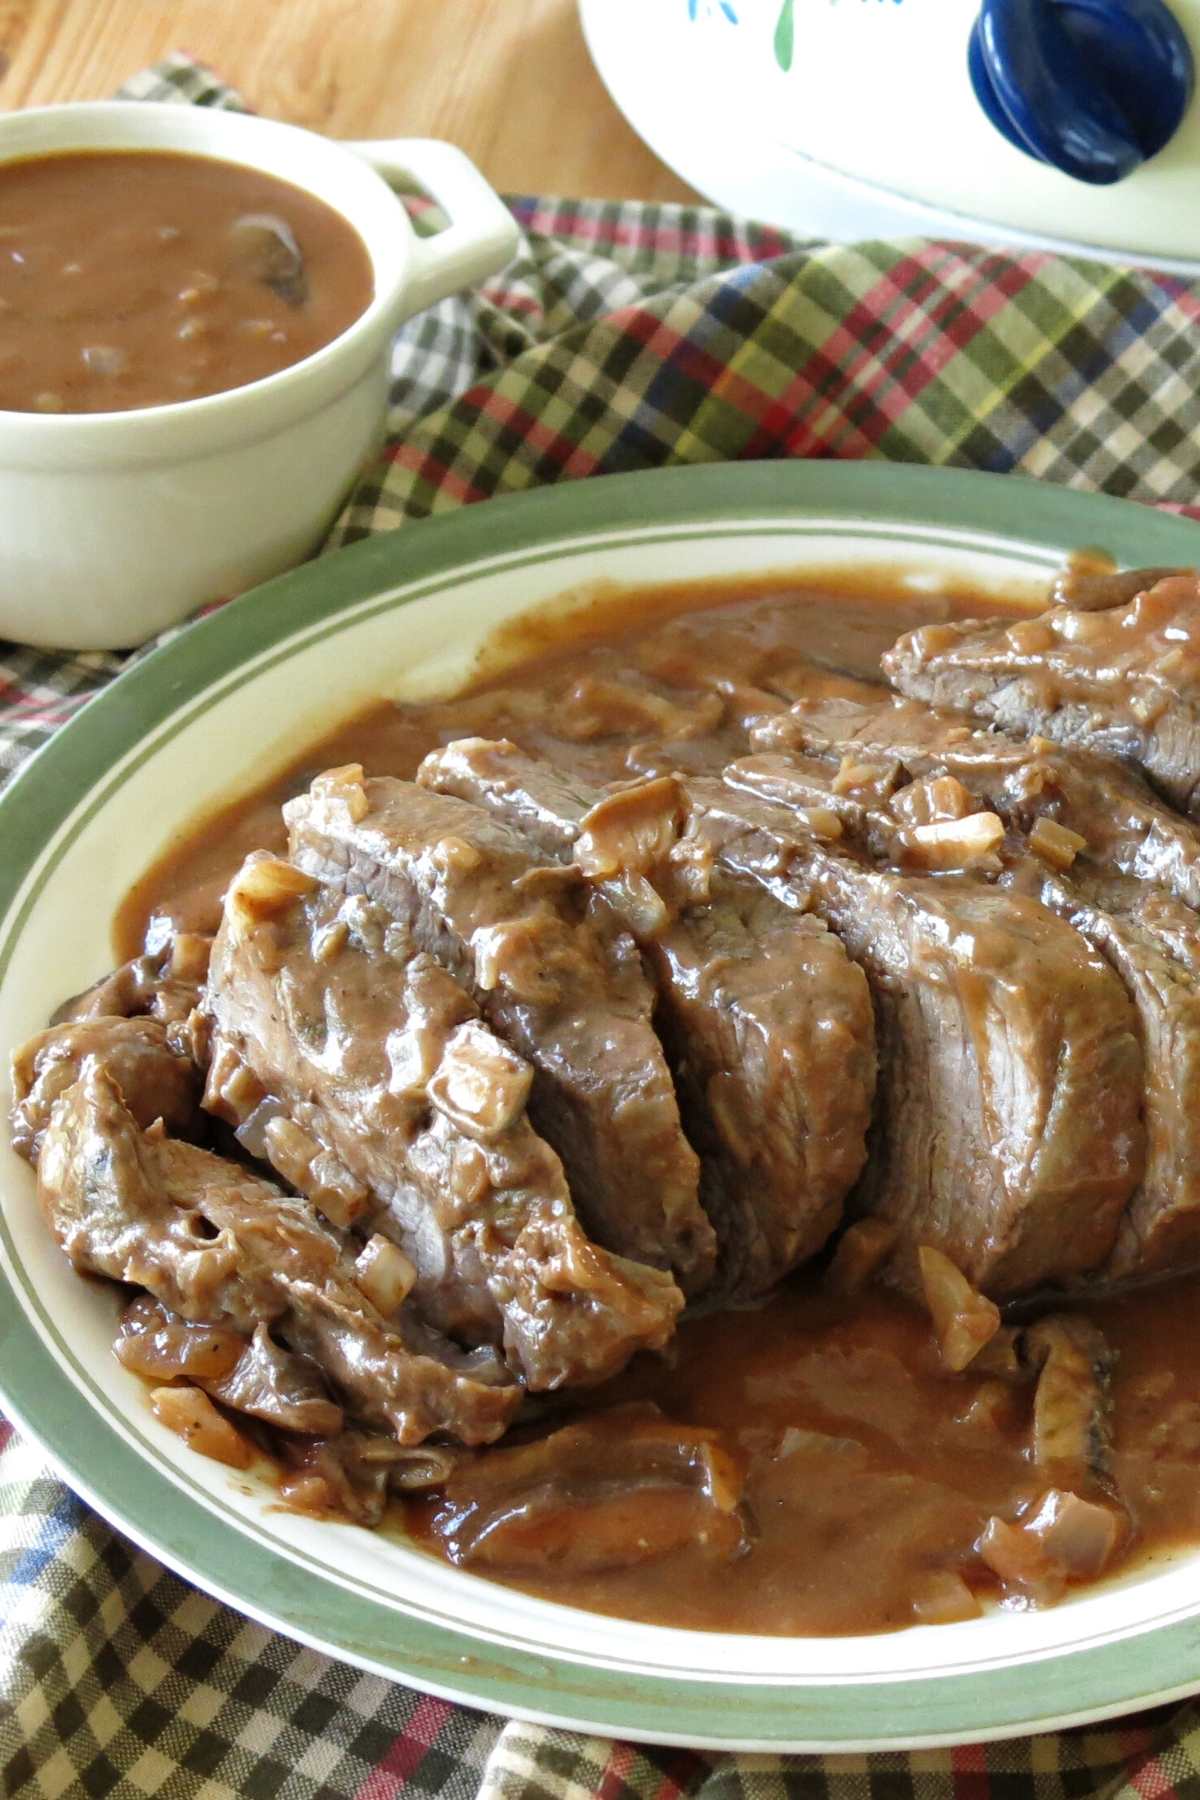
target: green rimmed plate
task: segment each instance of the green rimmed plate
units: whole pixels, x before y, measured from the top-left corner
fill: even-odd
[[[42,751],[0,803],[0,1044],[7,1049],[40,1025],[55,1003],[108,966],[110,920],[132,880],[197,813],[264,777],[324,728],[375,697],[445,692],[461,680],[496,623],[542,601],[664,581],[885,564],[913,582],[1039,587],[1068,550],[1099,544],[1126,563],[1200,562],[1200,527],[1181,519],[1021,480],[865,464],[790,464],[709,467],[607,478],[494,502],[363,544],[280,579],[178,637],[108,689]],[[190,1454],[150,1416],[143,1387],[111,1358],[113,1297],[74,1276],[40,1224],[29,1169],[7,1151],[0,1235],[0,1381],[7,1410],[51,1455],[70,1484],[130,1536],[206,1589],[283,1632],[370,1669],[478,1706],[620,1735],[712,1747],[847,1750],[960,1741],[1046,1729],[1148,1705],[1200,1688],[1200,1554],[1185,1553],[1043,1614],[1007,1615],[881,1637],[822,1640],[728,1637],[634,1625],[539,1602],[446,1567],[398,1541],[273,1510],[270,1490]]]

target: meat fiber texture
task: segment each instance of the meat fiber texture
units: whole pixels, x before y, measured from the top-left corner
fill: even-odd
[[[297,894],[294,869],[262,855],[251,858],[229,891],[213,954],[209,1004],[216,1032],[206,1103],[318,1206],[338,1208],[363,1233],[380,1232],[400,1246],[412,1266],[412,1298],[432,1324],[464,1341],[500,1343],[514,1372],[533,1391],[599,1381],[616,1372],[637,1349],[660,1349],[672,1332],[684,1298],[668,1274],[591,1244],[577,1222],[560,1159],[530,1124],[526,1111],[533,1069],[481,1023],[478,1008],[458,983],[373,903],[320,888]]]
[[[784,903],[822,917],[867,973],[876,1005],[880,1082],[871,1158],[853,1204],[894,1221],[899,1230],[893,1273],[915,1287],[914,1253],[923,1243],[941,1249],[978,1287],[998,1296],[1070,1280],[1102,1264],[1112,1250],[1122,1213],[1143,1172],[1142,1055],[1133,1008],[1115,975],[1073,928],[1030,897],[1004,892],[970,878],[912,876],[881,866],[853,844],[819,844],[796,825],[788,806],[720,782],[691,782],[692,829],[710,844],[722,865],[750,874]]]
[[[143,1132],[127,1108],[112,1076],[89,1057],[77,1082],[56,1102],[38,1164],[39,1197],[47,1224],[78,1269],[145,1289],[174,1314],[251,1333],[264,1322],[326,1370],[357,1413],[408,1445],[443,1430],[470,1444],[501,1436],[519,1404],[521,1390],[490,1357],[470,1358],[446,1342],[432,1355],[427,1331],[414,1336],[399,1317],[385,1318],[363,1294],[341,1238],[307,1205],[238,1164],[166,1135],[159,1126]]]
[[[772,764],[777,788],[791,765],[803,767],[805,796],[857,763],[891,767],[890,817],[875,811],[875,832],[896,831],[908,782],[928,784],[949,776],[979,805],[1000,814],[1008,834],[991,878],[1042,903],[1086,938],[1122,980],[1134,1008],[1145,1065],[1146,1168],[1121,1218],[1115,1245],[1097,1279],[1141,1277],[1200,1264],[1200,1128],[1192,1098],[1200,1081],[1200,918],[1193,909],[1200,896],[1200,829],[1158,797],[1136,770],[1101,752],[1060,746],[1044,738],[1020,739],[929,708],[917,701],[883,696],[874,704],[840,700],[806,700],[754,728],[753,741],[767,752],[749,767],[761,787]],[[1041,839],[1047,821],[1066,835]]]
[[[548,855],[573,856],[601,900],[637,934],[659,987],[659,1022],[674,1060],[688,1128],[704,1155],[706,1201],[718,1226],[725,1266],[744,1271],[747,1245],[773,1244],[780,1273],[788,1251],[779,1220],[792,1224],[795,1260],[812,1253],[793,1224],[807,1197],[814,1240],[828,1216],[796,1177],[805,1151],[818,1163],[830,1140],[812,1127],[823,1092],[842,1099],[844,1126],[865,1124],[872,1089],[866,1059],[823,1071],[817,1046],[848,1019],[847,976],[871,984],[879,1039],[879,1085],[871,1161],[850,1202],[895,1226],[894,1278],[915,1286],[915,1253],[923,1243],[938,1246],[977,1282],[1000,1295],[1077,1279],[1106,1263],[1144,1168],[1142,997],[1127,994],[1098,946],[1036,896],[961,875],[936,879],[885,866],[904,821],[855,793],[839,764],[776,753],[733,763],[722,780],[656,776],[602,795],[505,742],[455,741],[426,758],[417,780],[483,806],[519,828]],[[722,1028],[738,1018],[739,997],[729,969],[741,969],[749,1019],[772,1059],[728,1052],[743,1120],[759,1120],[758,1140],[741,1164],[709,1070],[720,1063]],[[782,1066],[802,1096],[774,1134],[772,1070]],[[841,1176],[840,1202],[858,1171],[845,1142],[824,1168]],[[766,719],[759,742],[786,742],[787,714]],[[890,786],[902,781],[889,743]],[[1112,1124],[1112,1137],[1096,1130],[1102,1113]]]
[[[1099,608],[1058,605],[1040,616],[1004,624],[969,622],[928,625],[903,636],[883,660],[884,673],[902,693],[952,711],[973,715],[1024,735],[1036,733],[1067,745],[1107,752],[1138,767],[1174,806],[1195,817],[1200,811],[1200,579],[1195,572],[1167,574],[1122,603]]]
[[[701,1197],[718,1233],[720,1263],[716,1286],[724,1293],[760,1293],[823,1246],[840,1221],[844,1198],[863,1168],[875,1079],[874,1033],[869,994],[861,973],[816,917],[791,912],[758,886],[715,868],[711,858],[671,863],[686,817],[686,798],[677,781],[654,780],[611,795],[571,780],[509,743],[467,738],[428,755],[417,776],[420,784],[474,803],[523,832],[541,852],[581,866],[601,900],[638,938],[657,989],[657,1021],[674,1069],[686,1126],[702,1158]]]
[[[672,1271],[686,1293],[707,1286],[715,1264],[716,1238],[699,1199],[700,1162],[683,1132],[672,1075],[652,1023],[654,994],[631,936],[588,910],[585,886],[576,870],[549,868],[521,834],[463,801],[390,778],[366,779],[353,770],[324,778],[284,807],[293,862],[333,890],[368,897],[451,973],[477,1005],[484,1020],[533,1069],[529,1118],[562,1159],[576,1208],[592,1238],[617,1254]]]

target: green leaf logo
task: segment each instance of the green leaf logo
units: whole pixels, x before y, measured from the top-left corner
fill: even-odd
[[[773,44],[776,61],[782,70],[789,71],[792,64],[794,49],[793,0],[784,0],[775,29]]]

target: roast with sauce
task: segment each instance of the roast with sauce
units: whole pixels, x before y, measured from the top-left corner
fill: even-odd
[[[170,1430],[231,1467],[272,1466],[287,1505],[374,1525],[401,1503],[411,1529],[450,1560],[576,1603],[677,1623],[772,1631],[853,1630],[971,1618],[991,1594],[1014,1606],[1050,1604],[1155,1539],[1184,1476],[1164,1468],[1152,1417],[1161,1397],[1200,1429],[1200,1375],[1125,1362],[1141,1307],[1178,1308],[1171,1285],[1200,1267],[1200,857],[1189,650],[1200,605],[1195,575],[1090,571],[1064,583],[1044,617],[971,620],[951,602],[843,601],[841,637],[802,593],[667,610],[612,641],[565,647],[460,699],[383,712],[348,728],[260,802],[198,837],[144,892],[130,957],[14,1054],[13,1145],[35,1165],[45,1222],[76,1266],[126,1290],[114,1349]]]

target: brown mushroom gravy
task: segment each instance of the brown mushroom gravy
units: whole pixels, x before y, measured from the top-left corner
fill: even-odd
[[[1200,866],[1200,836],[1123,763],[991,731],[888,695],[879,662],[900,633],[985,616],[998,634],[1027,606],[835,579],[660,590],[510,627],[472,689],[434,704],[378,706],[297,755],[290,770],[198,826],[136,885],[117,924],[122,968],[17,1056],[17,1145],[40,1162],[42,1209],[78,1267],[141,1283],[117,1344],[121,1361],[153,1381],[159,1418],[234,1467],[268,1447],[288,1506],[393,1526],[461,1567],[564,1603],[665,1625],[772,1634],[874,1632],[1056,1602],[1073,1588],[1200,1541],[1200,1303],[1185,1084],[1200,1027],[1187,884]],[[91,1158],[90,1205],[136,1233],[137,1258],[79,1216],[77,1165]],[[1130,582],[1081,605],[1137,604]],[[185,1259],[167,1241],[182,1219],[195,1224]]]
[[[366,247],[346,218],[312,194],[255,168],[208,157],[153,151],[95,151],[22,159],[0,164],[0,409],[51,413],[90,413],[153,407],[234,389],[292,366],[333,340],[364,312],[373,297],[373,270]]]

